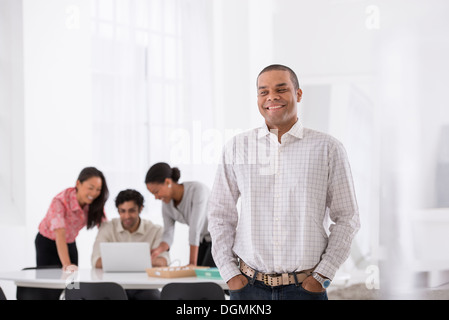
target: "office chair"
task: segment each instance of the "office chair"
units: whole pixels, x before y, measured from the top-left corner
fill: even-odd
[[[95,283],[91,282],[80,282],[78,288],[65,289],[65,299],[68,300],[128,300],[127,294],[123,288],[119,284],[111,282],[99,282]]]
[[[217,284],[212,282],[203,282],[201,283],[170,283],[166,285],[162,288],[161,295],[161,300],[225,300],[224,292],[222,288]]]
[[[0,301],[3,300],[7,300],[7,299],[1,287],[0,288]]]
[[[62,289],[36,288],[32,287],[25,287],[17,286],[16,296],[17,300],[59,300],[61,295],[63,291]],[[31,270],[52,269],[56,268],[59,269],[62,267],[57,265],[51,266],[46,266],[28,267],[21,270]]]

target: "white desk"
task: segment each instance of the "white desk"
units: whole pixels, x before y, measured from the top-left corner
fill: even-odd
[[[27,270],[7,272],[0,272],[0,280],[7,280],[14,281],[17,286],[45,288],[54,288],[63,289],[69,286],[69,288],[76,288],[77,283],[82,282],[114,282],[119,284],[125,289],[158,289],[169,283],[178,282],[186,283],[201,282],[215,282],[224,289],[229,289],[224,280],[207,279],[195,277],[173,278],[163,278],[149,277],[146,272],[139,272],[125,273],[117,272],[113,273],[109,272],[105,272],[101,269],[80,269],[76,272],[72,273],[68,272],[63,272],[62,269],[42,269],[40,270]]]

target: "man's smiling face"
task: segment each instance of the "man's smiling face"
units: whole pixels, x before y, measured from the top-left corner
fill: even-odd
[[[258,90],[258,100],[259,112],[262,114],[269,129],[277,129],[284,132],[288,131],[297,121],[297,104],[301,99],[302,92],[301,89],[295,89],[290,77],[290,73],[288,71],[278,70],[272,70],[260,74],[257,84]]]

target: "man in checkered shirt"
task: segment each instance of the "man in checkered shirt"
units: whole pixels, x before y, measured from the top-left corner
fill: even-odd
[[[332,136],[302,127],[297,115],[297,105],[301,100],[302,94],[296,74],[290,68],[280,65],[271,65],[262,70],[257,79],[258,107],[266,122],[262,127],[239,134],[226,144],[217,173],[208,206],[209,227],[213,246],[213,256],[223,278],[228,284],[232,299],[327,299],[326,290],[339,267],[349,256],[352,241],[360,226],[358,208],[349,164],[343,145]],[[328,218],[333,222],[328,231],[325,222]],[[241,206],[237,209],[238,199]]]

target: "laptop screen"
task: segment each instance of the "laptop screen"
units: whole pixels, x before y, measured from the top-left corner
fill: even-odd
[[[100,250],[102,261],[103,271],[108,272],[145,272],[146,269],[152,267],[151,263],[150,248],[149,243],[145,242],[102,242],[100,245]]]

